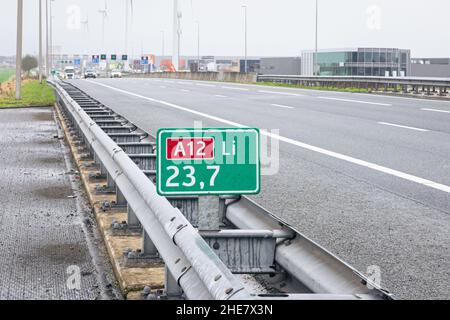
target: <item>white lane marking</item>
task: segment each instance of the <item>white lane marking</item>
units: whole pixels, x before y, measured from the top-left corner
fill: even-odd
[[[185,92],[190,92],[190,90],[183,89],[180,91]]]
[[[160,86],[160,88],[163,88],[164,89],[168,87],[164,86]]]
[[[442,184],[389,168],[345,155],[308,144],[272,133],[265,130],[260,130],[261,134],[298,147],[325,155],[351,163],[357,165],[369,168],[373,170],[397,177],[408,181],[417,183],[443,192],[450,193],[450,186]],[[101,83],[88,80],[89,82],[112,90],[118,92],[163,105],[182,111],[197,115],[206,118],[232,126],[243,128],[248,128],[248,126],[231,121],[222,118],[197,111],[184,107],[164,101],[151,98],[113,87]]]
[[[271,106],[282,108],[290,109],[294,109],[294,107],[284,105],[276,104],[271,104]]]
[[[382,103],[365,101],[349,99],[336,98],[328,97],[317,97],[320,99],[334,100],[337,101],[348,102],[357,103],[374,105],[387,106],[392,106],[392,104]]]
[[[179,84],[193,85],[193,83],[189,82],[176,82]]]
[[[401,125],[395,124],[384,122],[378,122],[378,124],[389,126],[401,128],[413,130],[423,132],[429,132],[429,130],[413,127]]]
[[[450,113],[450,110],[445,110],[433,109],[423,108],[420,110],[425,111],[435,112],[442,113]]]
[[[428,99],[422,98],[406,97],[396,96],[385,94],[378,94],[358,93],[348,93],[354,95],[366,96],[366,98],[369,94],[372,97],[377,97],[390,98],[397,99],[412,100],[418,102],[420,101],[425,102],[435,102],[448,104],[450,102],[445,100]]]
[[[249,91],[249,89],[245,88],[231,87],[223,86],[220,88],[230,90],[245,91]]]
[[[291,93],[285,92],[270,91],[264,90],[259,90],[257,91],[261,93],[274,94],[280,95],[295,96],[305,96],[302,94]]]
[[[216,87],[216,85],[206,84],[200,83],[196,83],[197,86],[210,87]]]
[[[227,96],[221,95],[215,95],[215,97],[224,98],[229,98]]]

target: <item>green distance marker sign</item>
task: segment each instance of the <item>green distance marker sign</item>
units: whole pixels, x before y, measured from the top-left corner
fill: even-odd
[[[212,195],[226,195],[259,194],[261,181],[260,156],[260,134],[258,129],[248,128],[238,129],[232,128],[230,129],[159,129],[157,136],[157,191],[161,196]]]

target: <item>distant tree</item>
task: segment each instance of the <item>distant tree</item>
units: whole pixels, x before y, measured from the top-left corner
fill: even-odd
[[[22,59],[22,69],[23,71],[28,73],[29,74],[31,70],[38,67],[38,61],[35,56],[27,55]]]

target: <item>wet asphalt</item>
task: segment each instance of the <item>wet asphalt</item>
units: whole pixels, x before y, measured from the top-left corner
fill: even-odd
[[[202,121],[205,127],[225,127],[224,123],[201,115],[205,114],[241,124],[267,129],[280,129],[280,135],[304,143],[436,182],[446,186],[450,185],[450,114],[431,110],[450,111],[450,103],[446,102],[344,93],[339,93],[201,82],[154,79],[100,79],[93,81],[74,80],[75,85],[148,132],[155,134],[158,128],[171,127],[194,127],[194,121]],[[400,299],[450,299],[450,193],[331,157],[281,141],[279,168],[276,174],[263,177],[262,194],[253,198],[260,204],[364,273],[373,266],[381,267],[382,285]],[[142,97],[164,101],[198,113],[193,113],[174,108]]]
[[[63,139],[52,108],[31,108],[0,110],[0,195],[0,300],[90,300],[97,299],[108,300],[121,298],[105,249],[90,208],[83,193],[78,174],[71,161],[70,152]]]

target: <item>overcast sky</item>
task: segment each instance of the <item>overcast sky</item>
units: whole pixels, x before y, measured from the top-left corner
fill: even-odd
[[[248,48],[250,56],[298,56],[302,50],[312,49],[314,45],[315,0],[178,0],[183,13],[182,24],[183,32],[181,54],[196,55],[196,20],[200,21],[202,55],[244,55],[244,22],[242,4],[248,5]],[[412,57],[450,57],[450,0],[319,0],[319,48],[365,47],[395,47],[412,49]],[[125,5],[128,0],[107,0],[108,16],[105,22],[106,27],[105,48],[102,48],[102,16],[99,10],[104,8],[105,0],[54,0],[54,44],[62,47],[63,53],[86,54],[114,53],[122,54],[125,49]],[[160,54],[162,50],[161,31],[165,30],[165,53],[170,55],[172,50],[173,0],[134,0],[134,13],[129,48],[136,54]],[[15,55],[16,0],[2,0],[0,14],[0,55]],[[34,53],[38,52],[38,0],[24,0],[24,53]],[[90,24],[79,23],[88,20]]]

